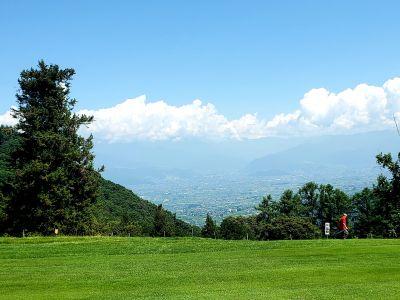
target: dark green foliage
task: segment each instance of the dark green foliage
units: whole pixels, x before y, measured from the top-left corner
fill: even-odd
[[[334,189],[331,185],[318,185],[312,182],[308,182],[295,193],[291,190],[285,190],[277,203],[273,201],[270,195],[263,197],[263,201],[256,208],[260,213],[253,217],[229,217],[223,220],[221,224],[221,237],[228,239],[242,239],[245,235],[249,234],[249,238],[255,238],[263,240],[276,239],[305,239],[314,238],[322,236],[322,230],[325,222],[331,223],[331,227],[334,233],[341,214],[346,212],[350,212],[352,207],[350,198],[343,192],[338,189]]]
[[[91,230],[91,234],[120,235],[138,235],[149,236],[154,235],[163,236],[164,228],[158,229],[157,235],[155,232],[155,218],[156,214],[162,214],[163,224],[168,224],[166,228],[166,235],[185,236],[189,236],[193,233],[195,235],[199,235],[200,229],[176,218],[175,215],[161,207],[162,210],[156,205],[139,197],[131,191],[119,185],[107,180],[101,179],[99,196],[95,204],[92,208],[93,218],[93,226]]]
[[[174,222],[174,228],[175,236],[191,236],[189,235],[196,236],[200,236],[201,234],[201,230],[198,226],[192,225],[180,219],[176,218],[176,216],[177,215],[173,214]],[[167,212],[171,214],[171,213],[167,211]]]
[[[328,184],[329,185],[319,185],[319,210],[316,225],[323,229],[325,221],[331,223],[331,229],[337,230],[338,226],[338,221],[343,213],[348,213],[352,210],[351,203],[351,199],[342,191],[338,189],[334,189],[332,185]]]
[[[308,182],[300,188],[298,193],[300,198],[301,203],[303,206],[303,216],[304,216],[310,219],[312,223],[316,224],[321,222],[318,219],[320,207],[319,202],[319,188],[317,184],[313,182]]]
[[[9,203],[10,199],[10,195],[12,190],[13,174],[10,164],[10,158],[11,154],[18,146],[18,139],[14,129],[10,127],[0,126],[0,233],[5,231],[7,213],[6,215],[6,209]]]
[[[19,80],[20,90],[16,96],[18,107],[13,112],[14,117],[19,121],[16,127],[20,141],[20,145],[12,155],[12,161],[11,166],[14,172],[13,189],[8,207],[9,225],[11,233],[20,235],[23,229],[47,235],[53,232],[54,228],[59,228],[63,233],[70,234],[79,232],[85,233],[89,226],[90,218],[89,208],[97,196],[99,176],[93,166],[92,137],[86,138],[80,136],[76,133],[81,125],[89,124],[94,118],[83,115],[79,116],[71,112],[77,100],[69,98],[70,86],[70,81],[75,73],[73,69],[61,69],[56,65],[47,65],[41,60],[37,69],[22,70]]]
[[[278,207],[278,212],[279,210],[280,215],[291,216],[296,216],[301,215],[302,211],[302,208],[300,198],[298,194],[294,194],[292,190],[285,190],[282,195],[279,202]]]
[[[174,224],[167,219],[166,211],[163,209],[162,204],[159,204],[156,209],[154,215],[154,224],[153,235],[156,236],[170,236],[174,235]]]
[[[131,220],[137,222],[141,228],[140,232],[146,235],[150,235],[153,228],[153,217],[155,205],[140,198],[131,191],[119,185],[107,180],[102,179],[100,186],[100,194],[93,208],[94,224],[96,225],[93,229],[94,233],[105,234],[118,234],[124,224],[128,224],[127,220]],[[126,231],[124,228],[122,231]]]
[[[222,238],[227,239],[236,239],[234,240],[243,239],[255,239],[255,233],[254,229],[256,225],[255,224],[255,218],[248,218],[240,216],[229,216],[223,220],[220,226],[220,234]]]
[[[392,158],[391,154],[381,154],[377,155],[377,163],[389,172],[392,178],[387,178],[382,175],[378,178],[376,186],[374,186],[374,192],[378,199],[378,204],[380,208],[382,220],[381,224],[384,228],[384,236],[400,236],[400,154],[399,152],[396,161]]]
[[[205,224],[201,232],[202,237],[209,238],[215,238],[217,233],[217,227],[210,214],[207,214]]]
[[[268,222],[274,218],[279,214],[278,207],[277,203],[273,202],[272,199],[271,195],[266,195],[268,196],[264,196],[262,202],[257,206],[254,208],[260,212],[257,216],[257,221],[260,222]]]
[[[393,159],[391,154],[381,154],[376,156],[377,162],[380,166],[388,171],[391,177],[390,178],[380,175],[372,189],[365,189],[361,192],[353,195],[354,217],[354,231],[357,236],[362,237],[372,236],[395,237],[400,236],[400,160],[400,152],[396,160]]]
[[[320,237],[320,232],[319,228],[306,219],[301,217],[295,216],[287,216],[283,215],[273,220],[273,222],[269,223],[261,223],[259,229],[259,239],[264,240],[283,240],[292,239],[296,240],[301,239],[311,239]]]
[[[366,188],[360,192],[355,194],[352,198],[354,209],[353,216],[354,222],[353,233],[357,236],[363,238],[371,236],[382,236],[384,230],[382,217],[380,214],[379,200],[373,190]]]
[[[260,205],[255,208],[261,212],[256,216],[257,224],[256,235],[259,240],[282,239],[304,239],[315,238],[321,236],[321,230],[317,227],[325,221],[321,218],[325,210],[329,211],[326,206],[326,202],[321,202],[320,191],[325,191],[326,187],[323,185],[319,186],[313,182],[309,182],[299,189],[298,193],[288,190],[284,191],[278,202],[273,202],[271,196],[264,197]],[[330,187],[327,188],[330,192]]]

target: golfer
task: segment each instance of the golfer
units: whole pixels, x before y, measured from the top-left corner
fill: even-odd
[[[346,239],[349,233],[348,231],[347,222],[347,215],[345,212],[341,217],[339,223],[339,229],[342,234],[343,239]]]

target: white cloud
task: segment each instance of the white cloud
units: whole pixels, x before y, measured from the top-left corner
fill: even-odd
[[[1,115],[0,116],[0,125],[14,126],[17,122],[16,119],[13,118],[11,114],[11,110],[8,110],[8,111]]]
[[[212,104],[208,104],[204,105],[200,100],[195,100],[190,104],[177,107],[169,105],[163,101],[147,103],[144,95],[134,99],[129,99],[113,107],[96,110],[83,110],[78,112],[94,116],[95,122],[89,126],[87,130],[110,141],[138,139],[163,140],[168,139],[178,139],[189,136],[207,137],[216,138],[226,135],[232,129],[227,119],[222,115],[218,114],[215,108]]]
[[[195,100],[190,104],[179,106],[170,105],[163,101],[147,102],[145,96],[127,100],[113,107],[95,110],[83,110],[78,113],[93,115],[96,121],[87,128],[83,128],[83,132],[93,132],[97,138],[104,139],[111,142],[116,141],[128,141],[138,139],[155,140],[178,139],[187,137],[249,139],[256,139],[271,136],[283,136],[314,135],[348,133],[376,130],[394,127],[393,114],[400,118],[400,77],[389,80],[379,87],[365,84],[361,84],[352,89],[347,89],[337,93],[333,93],[323,88],[313,89],[306,93],[299,102],[299,108],[293,112],[278,114],[270,120],[260,118],[255,114],[246,114],[237,119],[230,120],[218,112],[213,104],[204,104],[199,100]],[[0,123],[13,124],[8,112],[0,116]]]

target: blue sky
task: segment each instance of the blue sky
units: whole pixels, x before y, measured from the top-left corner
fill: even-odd
[[[79,101],[77,109],[95,110],[102,107],[112,107],[126,99],[145,94],[150,102],[162,99],[172,107],[190,103],[195,99],[201,99],[204,103],[211,102],[222,115],[229,119],[238,119],[246,113],[257,113],[259,118],[269,120],[279,113],[290,113],[296,110],[304,94],[314,88],[323,87],[332,92],[339,92],[363,82],[381,87],[388,79],[400,76],[400,20],[398,16],[400,1],[168,1],[1,1],[0,6],[0,114],[15,103],[14,97],[19,72],[23,69],[35,65],[38,59],[42,58],[49,62],[76,69],[77,74],[73,82],[73,94]]]

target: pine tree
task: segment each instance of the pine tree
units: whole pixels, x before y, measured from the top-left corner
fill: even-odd
[[[257,206],[254,208],[260,212],[257,216],[257,221],[259,221],[270,222],[277,214],[277,205],[272,200],[272,196],[268,195],[263,197],[262,202]]]
[[[153,232],[155,236],[165,236],[170,235],[170,234],[167,222],[166,213],[162,206],[162,204],[161,204],[157,206],[154,217],[154,232]]]
[[[79,136],[77,132],[80,126],[89,124],[93,121],[93,117],[74,114],[72,111],[77,101],[69,97],[70,89],[70,81],[75,73],[74,69],[61,69],[56,65],[48,65],[43,61],[39,61],[38,68],[22,71],[19,80],[20,89],[16,95],[18,107],[13,112],[14,117],[18,120],[17,128],[20,139],[20,147],[13,153],[12,166],[15,172],[15,182],[9,208],[10,224],[11,232],[18,234],[25,230],[49,235],[56,227],[66,234],[84,233],[88,228],[90,217],[88,209],[95,200],[97,195],[99,176],[93,165],[94,156],[91,151],[93,146],[92,137],[86,138]]]
[[[15,129],[11,127],[4,126],[0,126],[0,234],[6,230],[7,216],[6,210],[10,199],[10,195],[12,190],[13,174],[10,167],[10,155],[13,151],[18,145],[18,141]]]
[[[374,187],[374,191],[379,200],[379,214],[381,217],[385,228],[384,236],[392,236],[390,237],[400,236],[400,153],[398,153],[397,158],[393,158],[390,153],[386,154],[381,153],[376,156],[378,165],[387,170],[390,176],[388,178],[383,175],[378,176],[376,187]]]
[[[205,224],[201,232],[202,236],[208,238],[215,238],[216,232],[216,225],[211,216],[207,213]]]
[[[293,193],[293,191],[288,189],[289,190],[285,190],[281,196],[279,204],[279,210],[281,214],[288,216],[300,216],[302,211],[301,202],[300,198],[298,194]]]
[[[299,194],[301,201],[302,206],[303,204],[303,216],[309,218],[311,222],[315,224],[319,224],[324,221],[318,221],[318,213],[320,209],[319,196],[319,186],[314,182],[309,182],[305,184],[299,189],[298,195]]]

